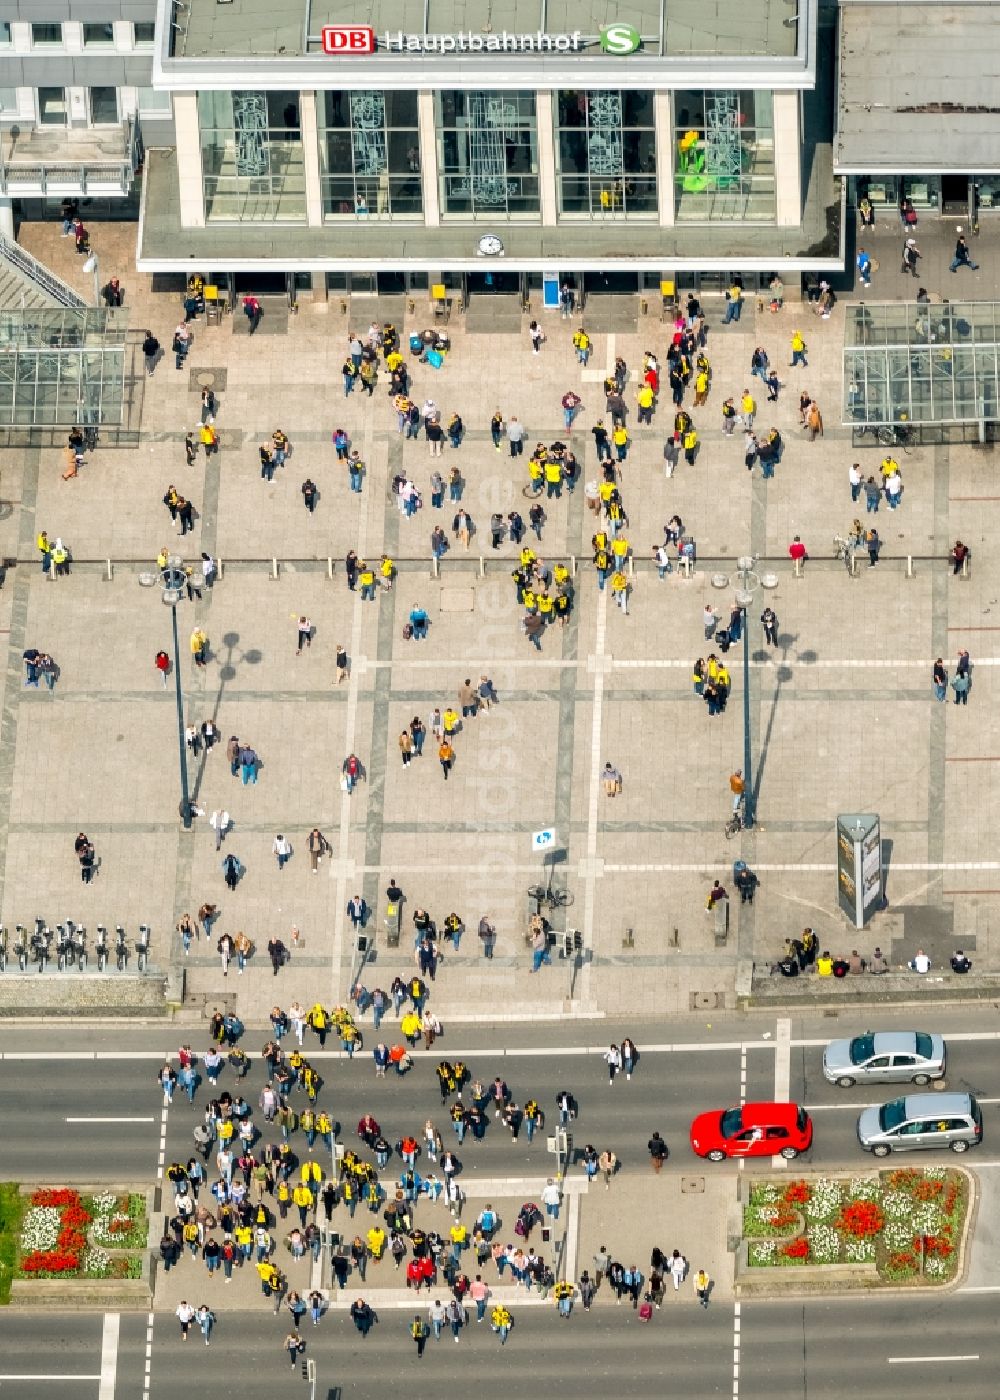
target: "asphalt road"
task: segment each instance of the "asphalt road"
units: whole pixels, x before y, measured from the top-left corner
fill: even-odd
[[[689,1121],[700,1110],[739,1103],[745,1061],[745,1099],[773,1099],[778,1057],[773,1030],[770,1039],[721,1040],[714,1025],[703,1046],[694,1035],[679,1044],[690,1048],[646,1051],[630,1083],[620,1077],[610,1088],[592,1026],[566,1026],[563,1046],[548,1046],[553,1029],[536,1027],[537,1048],[505,1045],[506,1032],[477,1036],[465,1029],[441,1041],[429,1055],[419,1053],[409,1075],[376,1080],[368,1053],[349,1061],[331,1053],[320,1059],[314,1039],[305,1043],[326,1081],[319,1100],[341,1125],[341,1137],[350,1144],[362,1113],[372,1111],[391,1143],[410,1130],[419,1138],[426,1118],[436,1122],[447,1142],[456,1145],[433,1071],[439,1057],[465,1058],[472,1075],[488,1082],[500,1072],[519,1103],[534,1095],[546,1111],[548,1128],[556,1121],[555,1102],[559,1089],[571,1089],[581,1110],[572,1130],[577,1148],[613,1146],[625,1171],[647,1169],[646,1141],[656,1127],[670,1147],[669,1170],[689,1171],[697,1164],[688,1142]],[[97,1051],[103,1058],[74,1059],[72,1045],[89,1045],[88,1033],[66,1030],[60,1038],[60,1059],[46,1058],[53,1051],[10,1049],[11,1033],[4,1036],[0,1106],[19,1131],[0,1136],[0,1178],[45,1175],[56,1144],[66,1180],[143,1179],[156,1171],[162,1100],[155,1078],[165,1046],[162,1034],[145,1034],[126,1049]],[[796,1044],[794,1036],[787,1063],[788,1096],[807,1105],[814,1117],[814,1146],[802,1161],[817,1167],[867,1162],[854,1137],[857,1116],[864,1104],[883,1101],[906,1089],[893,1087],[839,1089],[826,1083],[820,1069],[822,1044]],[[994,1089],[1000,1084],[1000,1039],[950,1040],[948,1087],[976,1092],[984,1103],[986,1155],[1000,1157],[1000,1109]],[[550,1163],[543,1132],[529,1145],[523,1132],[516,1144],[501,1125],[492,1123],[482,1144],[468,1136],[459,1153],[465,1172],[491,1176],[546,1172]],[[190,1155],[192,1130],[209,1091],[203,1083],[193,1109],[177,1094],[168,1116],[167,1160]],[[264,1038],[258,1031],[246,1037],[255,1062],[244,1089],[254,1107],[265,1077],[257,1052]],[[984,1036],[995,1035],[991,1012],[981,1012]],[[976,1034],[971,1011],[960,1034]],[[234,1076],[226,1069],[219,1085],[235,1088]],[[921,1017],[924,1028],[937,1029],[938,1021]],[[806,1034],[801,1039],[825,1043],[826,1037]]]
[[[318,1400],[381,1400],[404,1389],[420,1395],[461,1394],[474,1384],[478,1400],[596,1395],[643,1399],[667,1393],[694,1397],[733,1396],[733,1307],[713,1305],[706,1313],[694,1307],[660,1313],[646,1326],[630,1311],[575,1313],[568,1323],[557,1319],[555,1308],[515,1310],[515,1326],[504,1348],[486,1324],[471,1323],[457,1346],[446,1332],[439,1343],[431,1338],[420,1362],[407,1332],[409,1313],[389,1312],[363,1341],[343,1314],[325,1318],[318,1328],[306,1327],[307,1356],[316,1361]],[[743,1303],[740,1317],[739,1400],[844,1399],[908,1400],[915,1394],[995,1400],[1000,1356],[995,1299],[946,1295],[789,1304]],[[122,1315],[114,1385],[100,1392],[102,1317],[68,1314],[43,1317],[7,1312],[0,1316],[0,1393],[27,1400],[43,1396],[69,1400],[134,1400],[142,1394],[146,1349],[146,1318]],[[282,1349],[285,1321],[256,1313],[221,1315],[208,1349],[194,1331],[184,1344],[173,1316],[155,1319],[149,1400],[188,1400],[192,1394],[240,1395],[242,1400],[271,1400],[310,1394],[299,1368],[292,1370]]]

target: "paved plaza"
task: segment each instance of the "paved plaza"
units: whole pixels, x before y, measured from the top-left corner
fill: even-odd
[[[938,959],[958,941],[984,969],[996,965],[988,922],[995,900],[993,753],[997,571],[987,539],[997,502],[992,449],[921,446],[900,457],[906,490],[899,511],[879,510],[882,560],[853,579],[829,556],[856,514],[846,478],[852,459],[876,474],[883,449],[853,446],[840,420],[843,304],[827,322],[792,304],[774,317],[749,300],[740,323],[723,328],[719,303],[708,302],[713,386],[706,408],[693,412],[702,442],[697,462],[666,480],[660,454],[673,414],[665,384],[653,428],[634,427],[635,373],[647,348],[664,355],[669,329],[653,318],[636,332],[596,336],[592,365],[582,373],[569,343],[572,324],[552,319],[539,357],[524,335],[469,334],[453,319],[451,352],[442,371],[415,366],[412,396],[460,413],[468,429],[462,447],[433,462],[425,440],[403,442],[385,386],[344,399],[340,372],[349,324],[364,332],[371,315],[359,298],[346,318],[335,298],[248,338],[242,316],[194,326],[194,346],[180,373],[168,353],[150,379],[134,383],[137,448],[98,446],[76,480],[62,481],[63,452],[55,447],[3,451],[0,549],[10,559],[0,603],[8,645],[0,739],[2,921],[150,922],[157,970],[184,963],[191,1007],[234,1001],[246,1019],[261,1019],[273,1001],[345,998],[356,958],[346,901],[360,891],[372,907],[377,959],[365,979],[383,986],[413,965],[409,920],[397,952],[381,936],[385,885],[395,875],[411,909],[460,913],[470,932],[440,968],[433,1000],[439,1015],[675,1014],[732,1001],[740,962],[767,959],[807,922],[835,952],[858,944],[835,905],[834,816],[845,809],[880,812],[891,910],[859,937],[900,962],[921,943]],[[627,617],[596,586],[583,488],[548,503],[540,556],[577,562],[574,606],[566,629],[549,628],[539,655],[522,633],[512,580],[514,546],[489,549],[489,514],[521,510],[531,444],[563,437],[560,396],[571,387],[584,399],[570,442],[590,479],[596,475],[590,425],[605,414],[601,378],[618,354],[628,361],[631,451],[621,476],[636,569]],[[711,719],[692,691],[691,662],[707,652],[701,613],[707,600],[727,614],[735,588],[711,586],[748,552],[779,580],[751,608],[751,702],[759,829],[727,844],[728,774],[743,763],[742,647],[729,652],[734,687],[726,714]],[[165,544],[195,563],[204,549],[224,563],[219,583],[179,611],[186,720],[250,742],[264,761],[256,787],[231,778],[223,747],[192,765],[193,793],[207,815],[181,831],[174,699],[153,666],[156,651],[170,646],[170,611],[137,578]],[[559,834],[555,879],[574,899],[554,920],[583,934],[585,956],[528,974],[526,889],[542,873],[529,836],[549,826]],[[771,482],[744,470],[741,437],[721,434],[721,400],[743,392],[755,343],[782,369],[780,402],[760,406],[757,427],[779,426],[788,446]],[[491,675],[500,704],[464,724],[448,782],[431,745],[404,770],[396,738],[411,717],[456,702],[460,683]],[[245,975],[223,981],[216,954],[202,939],[183,960],[174,922],[206,900],[221,906],[216,931],[245,929],[258,949]],[[456,540],[432,577],[429,536],[438,518],[450,535],[454,505],[430,509],[429,473],[459,465],[476,534],[467,553]],[[761,876],[755,904],[733,907],[729,941],[717,947],[704,896],[741,855]],[[180,298],[123,272],[133,330],[150,326],[168,348]],[[658,579],[648,556],[675,512],[699,546],[695,576]],[[221,453],[186,466],[183,435],[198,423],[201,373],[216,375]],[[342,561],[350,548],[374,562],[386,551],[398,564],[397,586],[365,604],[347,589]],[[968,708],[935,703],[929,676],[935,656],[953,663],[960,646],[971,650],[975,678]],[[52,225],[25,228],[25,244],[85,290],[71,243]],[[247,869],[234,894],[226,889],[207,813],[225,805],[234,822],[226,843]],[[494,407],[526,424],[529,453],[516,461],[492,448],[487,425]],[[76,561],[69,579],[45,579],[34,543],[40,529],[65,540]],[[49,650],[61,670],[55,691],[23,689],[23,650]],[[261,481],[256,447],[280,425],[294,451],[271,485]],[[342,425],[367,464],[362,495],[352,494],[330,440]],[[196,529],[181,543],[161,500],[171,482],[195,504]],[[104,266],[131,266],[128,224],[95,230]],[[275,984],[264,946],[296,925],[303,943]],[[419,485],[425,506],[404,520],[388,488],[401,468]],[[801,389],[818,399],[827,428],[812,444],[798,426]],[[72,844],[81,829],[94,840],[101,871],[83,887]],[[953,579],[945,556],[957,536],[973,549],[972,578]],[[330,840],[333,856],[311,875],[305,841],[314,824]],[[354,750],[367,775],[350,798],[340,791],[340,764]],[[497,957],[485,963],[474,929],[484,913],[498,928]],[[404,641],[403,626],[416,603],[432,618],[426,642]],[[211,641],[208,668],[193,667],[186,640],[197,624]],[[779,616],[779,645],[767,650],[757,618],[768,602]],[[808,368],[788,369],[790,335],[798,326],[808,342]],[[606,760],[623,774],[622,794],[608,800],[598,778]],[[312,647],[297,657],[295,619],[304,612],[316,628]],[[813,556],[796,579],[786,553],[797,533]],[[280,831],[295,853],[280,874],[270,847]],[[310,475],[320,489],[315,515],[304,510],[299,486]],[[350,653],[350,684],[335,685],[336,644]],[[420,328],[422,308],[400,330]]]

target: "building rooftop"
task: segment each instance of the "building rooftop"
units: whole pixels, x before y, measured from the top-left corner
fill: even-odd
[[[835,170],[841,174],[933,174],[961,170],[979,174],[1000,171],[1000,106],[996,92],[997,54],[1000,50],[1000,6],[971,0],[955,4],[921,3],[917,0],[888,4],[873,0],[841,0],[838,112],[834,152]]]
[[[661,7],[661,0],[284,0],[190,0],[186,9],[177,9],[172,57],[194,59],[314,55],[335,63],[343,60],[322,53],[321,32],[326,25],[372,26],[378,53],[392,52],[392,38],[401,33],[406,36],[514,35],[578,35],[573,53],[601,56],[600,33],[607,25],[632,26],[642,38],[640,55],[648,57],[712,56],[794,58],[798,43],[798,14],[807,10],[807,0],[669,0]],[[532,49],[497,54],[484,49],[480,53],[484,64],[505,56],[516,61],[532,57]],[[661,34],[661,12],[666,26]]]

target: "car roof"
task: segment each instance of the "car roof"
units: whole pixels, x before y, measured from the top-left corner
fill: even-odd
[[[798,1113],[798,1104],[786,1102],[753,1102],[742,1105],[742,1118],[746,1126],[763,1126],[795,1121]]]
[[[916,1032],[907,1032],[895,1031],[891,1032],[877,1032],[873,1034],[874,1054],[898,1052],[914,1052],[916,1044]]]
[[[906,1096],[904,1100],[904,1111],[907,1119],[930,1116],[939,1117],[967,1114],[971,1113],[971,1095],[964,1093],[944,1092],[912,1095]]]

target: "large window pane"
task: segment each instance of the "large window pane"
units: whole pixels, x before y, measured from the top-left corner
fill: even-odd
[[[206,216],[212,222],[305,222],[305,177],[297,92],[218,91],[198,93]]]
[[[422,191],[416,92],[351,91],[318,94],[324,214],[328,218],[417,217],[422,213]]]
[[[119,118],[118,97],[116,87],[91,87],[89,91],[91,124],[95,126],[117,124]]]
[[[56,125],[66,125],[67,113],[66,93],[64,88],[40,87],[38,91],[38,100],[39,120],[41,124]]]
[[[700,222],[776,222],[772,101],[770,92],[712,90],[708,91],[679,91],[674,94],[676,219]]]
[[[483,213],[511,217],[539,214],[537,136],[534,93],[528,92],[501,92],[481,90],[468,92],[442,92],[438,98],[439,157],[442,209],[444,217],[474,217]]]
[[[561,217],[655,218],[657,210],[655,136],[653,129],[653,94],[612,91],[561,91],[557,98],[557,181]]]

